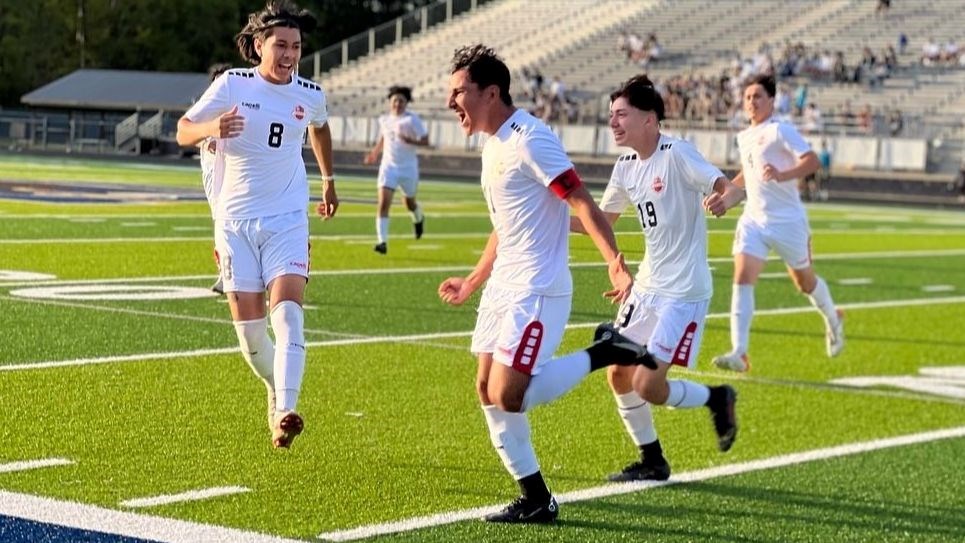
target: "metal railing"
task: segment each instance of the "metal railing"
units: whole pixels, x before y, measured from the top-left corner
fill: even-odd
[[[303,58],[299,64],[299,73],[317,80],[324,73],[347,64],[361,57],[369,55],[382,48],[394,44],[411,35],[424,32],[429,28],[452,20],[456,16],[474,9],[492,0],[439,0],[383,24],[324,48]]]

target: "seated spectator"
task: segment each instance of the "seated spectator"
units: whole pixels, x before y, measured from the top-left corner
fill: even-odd
[[[941,56],[941,60],[953,65],[957,63],[959,54],[959,48],[954,39],[951,39],[942,46]]]
[[[805,133],[810,134],[815,134],[823,132],[823,124],[822,113],[816,104],[812,102],[808,104],[803,113],[802,126]]]
[[[909,38],[904,32],[900,32],[898,39],[898,48],[899,54],[904,55],[906,52],[907,47],[909,43]]]
[[[940,61],[941,59],[941,48],[934,38],[930,38],[928,42],[922,46],[922,54],[920,60],[923,65],[930,66]]]
[[[837,51],[835,54],[831,69],[833,81],[837,83],[846,83],[851,82],[851,74],[845,63],[843,51]]]
[[[878,0],[877,5],[875,11],[876,16],[880,15],[886,18],[890,7],[891,0]]]
[[[858,113],[857,118],[857,122],[859,130],[864,133],[870,135],[873,131],[873,122],[874,122],[872,110],[870,105],[866,104],[862,108]]]
[[[888,117],[888,126],[890,134],[893,137],[898,136],[903,129],[903,117],[901,111],[897,109],[890,110]]]

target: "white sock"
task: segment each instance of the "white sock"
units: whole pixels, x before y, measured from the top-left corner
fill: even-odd
[[[270,315],[272,327],[278,347],[275,352],[274,363],[276,406],[278,412],[295,410],[298,398],[305,366],[306,355],[304,335],[304,315],[303,308],[295,302],[290,300],[286,300],[277,304],[272,310]]]
[[[561,357],[555,358],[547,362],[541,369],[540,373],[532,378],[523,398],[522,411],[547,403],[563,395],[582,381],[590,371],[590,363],[589,354],[584,350]]]
[[[826,283],[821,277],[817,277],[815,288],[807,295],[811,303],[815,307],[821,312],[828,327],[837,324],[838,318],[835,306],[831,297],[830,292]]]
[[[639,446],[655,442],[657,438],[650,404],[643,400],[635,391],[623,394],[614,394],[620,416],[635,445]]]
[[[267,318],[247,321],[237,321],[233,323],[238,337],[242,355],[253,371],[269,388],[273,387],[274,346],[267,332]]]
[[[691,408],[704,406],[708,401],[710,394],[710,390],[706,385],[684,380],[669,380],[668,385],[670,390],[667,401],[665,405],[675,408]]]
[[[411,211],[410,214],[412,218],[413,223],[417,223],[422,221],[425,218],[420,205],[416,204],[415,210]]]
[[[730,323],[733,352],[740,354],[747,354],[749,346],[749,337],[755,302],[754,297],[754,285],[746,284],[734,284],[732,292],[732,298]]]
[[[377,217],[377,223],[376,221],[377,231],[377,237],[379,243],[385,243],[388,241],[389,217]]]
[[[482,407],[490,433],[491,440],[499,456],[508,472],[517,480],[533,474],[539,471],[539,465],[534,452],[530,438],[530,426],[525,413],[511,413],[503,411],[492,405]]]

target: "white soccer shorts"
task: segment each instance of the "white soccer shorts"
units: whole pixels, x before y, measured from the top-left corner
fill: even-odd
[[[394,190],[400,187],[405,196],[412,198],[416,196],[418,184],[418,170],[414,168],[380,167],[378,175],[378,186]]]
[[[619,332],[636,343],[647,346],[648,351],[659,361],[693,369],[697,362],[705,320],[710,301],[686,302],[651,293],[642,292],[634,288],[628,298],[621,305],[614,323]]]
[[[477,322],[472,337],[471,351],[476,354],[492,352],[494,361],[535,377],[540,371],[543,364],[552,358],[562,340],[571,307],[571,296],[545,296],[524,292],[511,291],[487,285],[483,293],[478,310]]]
[[[302,211],[288,213],[264,218],[240,220],[218,220],[215,224],[215,245],[220,257],[221,272],[225,292],[264,292],[267,286],[277,277],[288,274],[309,277],[309,231],[307,214]]]
[[[765,261],[770,250],[773,249],[791,269],[803,269],[811,266],[811,242],[809,225],[806,216],[794,221],[762,225],[745,216],[741,216],[736,229],[732,251],[732,255],[745,254]]]

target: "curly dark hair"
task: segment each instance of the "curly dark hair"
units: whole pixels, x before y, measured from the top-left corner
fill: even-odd
[[[217,63],[210,66],[208,70],[209,80],[213,82],[219,76],[231,68],[231,64],[225,63]]]
[[[456,50],[453,57],[450,74],[463,69],[467,70],[470,80],[475,83],[480,89],[484,89],[495,84],[499,89],[501,101],[508,106],[513,106],[512,98],[509,91],[511,79],[509,69],[500,57],[496,55],[493,49],[482,44],[477,44],[462,47]]]
[[[388,89],[388,93],[387,98],[390,98],[394,95],[399,94],[405,99],[407,103],[412,103],[412,92],[410,87],[397,85],[393,85]]]
[[[249,14],[248,22],[244,28],[236,35],[235,39],[242,58],[254,65],[260,64],[261,59],[255,49],[255,39],[264,40],[271,36],[274,28],[297,28],[303,34],[312,32],[316,28],[317,22],[315,16],[307,10],[301,9],[289,0],[269,0],[263,10]]]
[[[638,75],[623,83],[620,88],[610,94],[610,98],[611,102],[619,98],[623,97],[634,107],[642,111],[653,111],[656,115],[659,122],[665,120],[665,108],[663,100],[660,94],[656,90],[653,84],[646,75]]]

